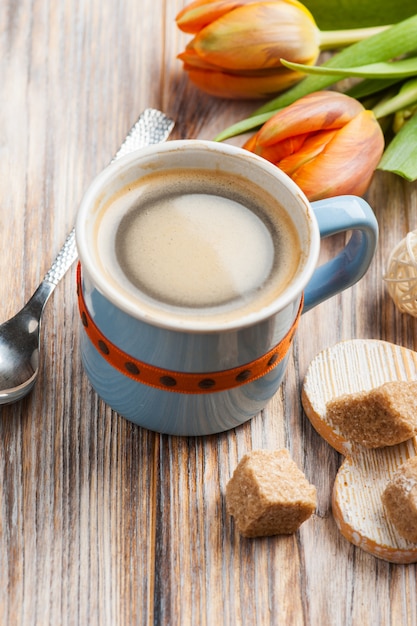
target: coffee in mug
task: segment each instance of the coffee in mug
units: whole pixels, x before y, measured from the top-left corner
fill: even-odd
[[[200,169],[174,170],[169,172],[148,174],[121,189],[106,203],[97,227],[97,256],[108,281],[125,296],[137,301],[151,314],[157,314],[161,306],[175,316],[185,318],[194,316],[227,319],[238,318],[247,311],[252,311],[274,301],[285,289],[293,278],[302,257],[299,237],[291,218],[279,201],[257,185],[251,185],[242,176]]]

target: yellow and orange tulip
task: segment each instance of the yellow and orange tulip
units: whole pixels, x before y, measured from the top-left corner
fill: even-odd
[[[177,26],[185,32],[193,34],[193,38],[179,56],[192,82],[204,91],[212,95],[227,98],[264,98],[285,90],[303,78],[302,74],[286,68],[280,62],[281,57],[293,62],[314,65],[320,52],[320,32],[310,12],[297,0],[196,0],[182,10],[176,17]]]
[[[356,100],[342,93],[327,91],[320,91],[305,96],[277,113],[254,135],[244,144],[244,148],[259,155],[273,163],[292,178],[311,201],[317,200],[337,195],[352,194],[360,196],[365,193],[384,150],[384,138],[382,130],[372,111],[367,110]]]

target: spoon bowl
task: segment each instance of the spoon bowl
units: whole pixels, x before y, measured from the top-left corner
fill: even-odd
[[[40,328],[41,315],[44,306],[53,289],[53,284],[43,281],[32,297],[19,313],[0,326],[0,404],[7,404],[20,400],[32,389],[38,376],[39,362]]]

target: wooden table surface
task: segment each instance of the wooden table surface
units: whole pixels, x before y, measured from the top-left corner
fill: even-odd
[[[283,386],[263,412],[237,430],[205,438],[178,438],[145,431],[112,412],[94,394],[81,368],[74,266],[57,288],[44,313],[40,379],[31,395],[17,404],[0,407],[0,625],[213,625],[388,624],[405,626],[417,624],[416,565],[399,566],[379,560],[348,543],[338,532],[331,511],[331,488],[342,458],[313,430],[300,405],[300,389],[307,367],[317,353],[343,339],[362,338],[384,339],[417,350],[417,319],[399,313],[387,293],[382,278],[390,250],[410,231],[417,228],[417,186],[394,176],[377,173],[367,196],[381,226],[380,241],[371,268],[359,284],[302,316]],[[147,107],[159,108],[177,120],[173,138],[213,138],[222,129],[253,111],[257,104],[216,100],[191,87],[176,56],[189,38],[177,30],[174,19],[185,0],[66,0],[2,0],[0,9],[0,229],[1,321],[6,320],[24,304],[44,275],[73,224],[80,200],[93,177],[107,164],[140,112]],[[224,489],[239,459],[251,449],[286,447],[318,491],[318,512],[293,536],[248,540],[240,538],[225,510]],[[339,242],[324,242],[326,255]]]

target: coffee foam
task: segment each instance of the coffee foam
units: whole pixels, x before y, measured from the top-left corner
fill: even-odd
[[[164,309],[171,314],[183,318],[199,316],[227,319],[267,306],[284,291],[296,273],[302,255],[296,230],[289,216],[279,203],[265,191],[241,177],[220,172],[181,170],[150,174],[127,186],[107,202],[101,213],[97,233],[97,252],[102,269],[111,285],[152,315],[152,309]],[[141,266],[145,257],[146,267]]]

